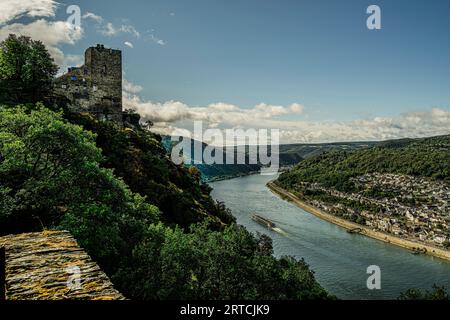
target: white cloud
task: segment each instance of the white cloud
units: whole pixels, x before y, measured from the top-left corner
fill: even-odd
[[[155,35],[155,30],[153,29],[149,30],[147,30],[144,35],[144,39],[147,41],[149,41],[159,45],[162,46],[166,45],[166,42]]]
[[[134,48],[134,46],[131,42],[127,41],[123,43],[125,44],[123,45],[125,45],[131,48]]]
[[[57,6],[57,2],[52,0],[2,0],[0,3],[0,26],[4,24],[19,18],[23,16],[34,17],[54,17],[56,12]]]
[[[140,38],[140,33],[131,25],[122,25],[119,29],[120,32],[127,33],[132,35],[137,38]]]
[[[294,104],[287,106],[278,106],[261,103],[249,109],[242,108],[236,105],[220,102],[201,107],[194,107],[178,101],[168,101],[164,103],[156,103],[149,101],[144,101],[136,95],[143,87],[134,85],[125,80],[123,87],[123,104],[126,109],[133,109],[140,113],[144,120],[152,120],[155,124],[154,129],[161,133],[181,129],[186,130],[186,128],[180,128],[180,123],[188,124],[193,121],[203,121],[210,127],[230,128],[237,127],[247,127],[260,128],[262,123],[265,125],[261,127],[271,127],[272,123],[280,120],[275,120],[278,116],[299,113],[303,112],[303,106],[299,104]]]
[[[108,22],[100,31],[100,33],[106,36],[113,36],[117,34],[118,32],[118,30],[114,27],[112,23]]]
[[[329,121],[323,122],[315,121],[296,121],[272,122],[270,125],[281,128],[281,140],[287,143],[300,142],[325,142],[348,141],[373,141],[403,138],[407,137],[412,138],[450,134],[450,112],[439,108],[432,108],[431,110],[405,113],[394,117],[377,117],[370,119],[363,119],[345,122]]]
[[[43,19],[39,19],[28,24],[24,24],[16,23],[4,26],[0,30],[0,39],[5,39],[9,33],[12,33],[29,36],[35,40],[39,40],[48,45],[54,46],[60,44],[75,44],[83,35],[83,30],[79,28],[73,28],[72,25],[62,21],[48,21]]]
[[[210,104],[209,107],[214,110],[225,111],[237,111],[239,108],[237,106],[229,104],[223,103],[213,103],[215,104]]]
[[[101,23],[103,22],[103,18],[102,17],[91,12],[87,12],[81,17],[84,19],[90,19],[97,23]]]
[[[304,106],[300,104],[296,103],[295,103],[290,106],[290,110],[294,113],[302,113],[304,110]]]
[[[170,101],[163,103],[144,102],[137,96],[132,94],[124,88],[124,104],[126,108],[130,108],[136,110],[145,118],[157,122],[166,122],[173,123],[178,121],[191,120],[200,120],[212,124],[221,124],[229,126],[246,126],[252,122],[256,123],[271,119],[281,115],[291,114],[290,106],[287,107],[262,104],[257,105],[249,109],[244,109],[237,106],[224,103],[217,103],[211,104],[205,107],[192,107],[177,101]]]
[[[99,30],[102,35],[109,36],[109,37],[116,36],[121,33],[128,34],[129,34],[137,38],[140,38],[140,33],[131,25],[122,25],[119,27],[114,26],[111,22],[109,22],[105,24]]]
[[[125,79],[123,79],[123,84],[122,82],[123,90],[127,95],[131,93],[132,94],[136,94],[142,91],[143,89],[143,87],[129,82]]]
[[[142,36],[140,33],[133,25],[129,24],[127,19],[122,19],[122,24],[118,26],[111,22],[107,21],[101,16],[91,12],[87,12],[87,13],[83,15],[83,19],[91,20],[97,24],[97,31],[102,35],[110,37],[117,36],[120,34],[129,34],[133,36],[138,39]]]
[[[201,107],[188,105],[178,101],[169,101],[162,103],[157,103],[150,101],[144,101],[136,95],[137,91],[128,90],[124,85],[124,106],[128,109],[133,109],[140,113],[144,120],[152,120],[155,124],[153,130],[163,134],[172,134],[178,130],[189,130],[192,126],[193,121],[203,121],[206,127],[223,129],[232,128],[280,129],[280,139],[282,143],[300,143],[358,141],[374,141],[409,137],[411,138],[450,134],[450,111],[438,108],[417,112],[404,113],[394,117],[378,117],[349,121],[330,121],[282,120],[280,116],[300,114],[304,111],[304,106],[297,103],[286,106],[269,105],[262,103],[250,108],[242,108],[235,105],[220,102]]]
[[[56,46],[63,44],[74,44],[83,37],[83,30],[80,28],[73,28],[72,25],[62,21],[48,21],[43,19],[39,19],[27,24],[15,23],[3,26],[0,30],[0,41],[1,41],[7,38],[9,34],[13,33],[19,35],[23,35],[31,37],[34,40],[40,40],[46,45],[50,53],[58,65],[64,64],[65,58],[63,52]]]
[[[64,65],[72,67],[79,67],[84,64],[84,56],[82,55],[76,55],[68,54],[70,55],[66,55],[64,59]]]
[[[149,34],[149,39],[153,42],[157,44],[162,46],[166,45],[166,42],[163,40],[157,37],[153,34]]]

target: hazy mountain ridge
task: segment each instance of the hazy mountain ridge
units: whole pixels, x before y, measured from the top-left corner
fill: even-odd
[[[184,155],[187,165],[193,165],[198,168],[202,175],[202,181],[211,181],[236,177],[251,174],[260,171],[262,164],[250,164],[248,146],[246,146],[245,164],[213,164],[211,165],[203,163],[202,158],[194,155],[195,147],[201,145],[202,155],[205,148],[209,145],[196,140],[191,140],[191,155]],[[287,144],[279,146],[279,163],[280,167],[289,167],[295,165],[305,159],[333,150],[353,150],[363,148],[368,148],[377,144],[377,142],[345,142],[343,143],[302,144]],[[167,136],[162,136],[162,144],[170,154],[173,146],[177,143],[171,141],[171,137]],[[222,148],[217,147],[216,152],[222,152],[225,160],[227,153]],[[235,163],[239,152],[237,147],[235,147]],[[271,147],[269,145],[268,150],[269,156],[271,151]]]

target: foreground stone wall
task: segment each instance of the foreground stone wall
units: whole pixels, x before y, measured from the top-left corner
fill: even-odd
[[[48,231],[40,233],[32,233],[0,237],[0,247],[5,247],[6,251],[6,300],[61,300],[65,299],[84,300],[124,300],[123,296],[115,289],[107,276],[91,258],[80,248],[75,240],[67,231]]]

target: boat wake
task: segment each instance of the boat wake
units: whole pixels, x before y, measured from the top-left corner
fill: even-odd
[[[273,227],[275,228],[272,228],[272,230],[282,235],[287,236],[288,234],[283,230],[277,227]]]

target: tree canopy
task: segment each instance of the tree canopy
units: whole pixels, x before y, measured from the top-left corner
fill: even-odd
[[[58,68],[53,59],[42,42],[33,40],[28,37],[11,34],[7,39],[0,43],[0,103],[7,104],[12,106],[23,103],[33,103],[46,101],[52,89],[52,81],[57,72]]]
[[[128,297],[138,299],[325,299],[330,297],[318,283],[306,263],[289,257],[278,259],[273,256],[271,239],[263,236],[256,237],[227,218],[229,213],[222,204],[214,204],[209,195],[210,189],[199,186],[196,172],[170,165],[163,148],[150,132],[138,129],[133,133],[118,126],[100,126],[99,135],[105,135],[109,130],[110,143],[116,145],[103,154],[96,144],[100,136],[68,121],[60,113],[56,113],[39,104],[35,107],[0,107],[0,234],[34,231],[51,228],[68,230],[112,279],[118,289]],[[156,196],[159,188],[152,189],[134,180],[140,177],[140,166],[148,167],[153,179],[161,184],[172,184],[175,191],[171,196],[174,206],[168,206]],[[134,185],[132,191],[113,171],[116,165],[119,172],[130,174],[136,173],[137,177],[128,180]],[[129,157],[130,167],[115,157],[132,152]],[[164,216],[153,200],[163,205],[168,216]],[[228,224],[220,224],[216,223],[222,219]],[[193,188],[191,195],[187,188]],[[134,141],[133,147],[127,143]]]

